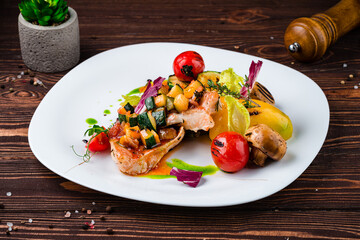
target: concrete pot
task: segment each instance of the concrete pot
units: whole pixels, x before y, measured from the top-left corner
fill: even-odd
[[[35,25],[25,20],[21,14],[19,14],[18,21],[19,34],[22,58],[26,66],[33,70],[41,72],[58,72],[70,69],[76,65],[80,58],[80,43],[78,19],[76,11],[69,7],[69,12],[70,18],[64,23],[58,26],[43,26]]]

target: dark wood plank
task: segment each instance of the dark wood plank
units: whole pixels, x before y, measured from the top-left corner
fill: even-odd
[[[286,52],[283,46],[283,34],[288,24],[297,17],[308,16],[327,9],[338,1],[312,1],[308,0],[288,1],[283,0],[263,1],[259,0],[249,1],[214,0],[178,1],[103,0],[99,1],[72,0],[68,3],[77,10],[80,22],[81,42],[81,62],[105,50],[130,44],[161,41],[184,42],[216,47],[266,58],[286,65],[303,73],[312,79],[321,87],[328,99],[331,113],[329,132],[323,147],[308,169],[295,181],[283,190],[267,198],[248,204],[219,208],[185,208],[150,204],[107,195],[78,185],[61,178],[44,167],[32,154],[27,141],[27,129],[34,111],[47,92],[66,72],[52,74],[36,73],[36,77],[43,81],[48,89],[28,84],[31,78],[27,76],[15,81],[8,80],[26,69],[22,61],[17,31],[18,10],[15,1],[5,0],[0,2],[0,85],[5,85],[0,90],[0,202],[5,206],[0,211],[0,239],[111,239],[115,238],[142,239],[359,239],[360,199],[360,155],[358,150],[360,141],[360,90],[353,87],[360,82],[360,29],[356,29],[342,38],[317,62],[306,64],[295,61]],[[5,234],[7,221],[19,228],[9,236]],[[94,219],[95,229],[83,230],[81,225]],[[115,235],[107,235],[106,227],[114,228]],[[91,215],[80,212],[81,208],[94,210]],[[109,215],[105,210],[108,205],[115,211]],[[64,211],[71,211],[71,218],[64,218]],[[355,74],[354,79],[348,80],[349,74]],[[33,218],[33,223],[20,223]],[[100,220],[101,215],[106,217],[105,221]],[[10,191],[12,196],[5,196]]]

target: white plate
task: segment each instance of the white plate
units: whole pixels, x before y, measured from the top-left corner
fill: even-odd
[[[325,140],[329,123],[329,108],[327,100],[321,89],[309,78],[301,73],[280,64],[264,59],[230,51],[196,45],[173,43],[144,43],[117,48],[99,54],[81,63],[62,78],[46,95],[35,112],[29,127],[29,141],[31,149],[40,162],[55,173],[78,184],[103,192],[122,197],[154,203],[183,206],[222,206],[246,203],[266,197],[283,189],[302,174],[316,156]],[[261,60],[264,62],[258,78],[272,93],[276,101],[276,105],[291,118],[294,128],[294,135],[288,142],[288,149],[284,158],[278,162],[274,162],[263,168],[251,169],[244,169],[235,174],[227,174],[220,171],[214,175],[204,176],[197,188],[192,188],[174,179],[164,179],[158,180],[128,176],[119,172],[109,153],[98,154],[89,162],[68,170],[83,161],[75,155],[70,146],[74,145],[77,151],[83,153],[85,149],[82,141],[84,131],[89,127],[84,121],[90,117],[97,119],[100,125],[109,126],[117,116],[116,111],[119,105],[118,99],[124,94],[145,83],[147,79],[154,79],[160,76],[166,77],[172,73],[172,63],[177,54],[187,50],[194,50],[202,54],[207,70],[221,71],[231,67],[240,75],[247,75],[251,61]],[[213,164],[209,144],[203,141],[184,141],[179,149],[172,153],[170,158],[178,158],[192,164],[203,166]],[[112,113],[104,117],[103,110],[109,109]]]

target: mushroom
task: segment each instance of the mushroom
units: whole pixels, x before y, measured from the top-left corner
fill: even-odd
[[[245,136],[251,148],[250,158],[255,164],[260,166],[264,166],[265,161],[268,157],[274,160],[281,160],[285,154],[287,148],[286,141],[282,138],[280,134],[273,130],[268,126],[264,124],[259,124],[249,128],[246,132]]]
[[[257,99],[270,104],[273,105],[275,104],[275,101],[272,95],[267,88],[258,82],[255,82],[255,83],[250,93],[250,98],[255,99]]]

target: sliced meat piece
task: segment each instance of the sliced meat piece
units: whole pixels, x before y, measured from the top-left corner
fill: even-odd
[[[214,91],[208,92],[210,91],[206,91],[200,101],[200,107],[201,107],[207,111],[210,115],[214,114],[217,110],[217,105],[219,101],[219,96],[218,92]]]
[[[180,143],[186,133],[183,127],[181,127],[177,135],[174,139],[170,141],[166,141],[159,146],[152,149],[145,149],[142,145],[137,149],[126,148],[122,146],[117,138],[110,138],[111,152],[111,156],[121,172],[126,173],[130,175],[136,175],[149,172],[150,170],[154,168],[166,153]]]
[[[205,109],[201,108],[193,108],[195,109],[190,109],[181,113],[170,113],[167,118],[166,121],[167,125],[172,125],[179,124],[185,128],[186,130],[190,130],[196,132],[200,130],[208,131],[210,128],[214,127],[215,123],[210,115]]]

